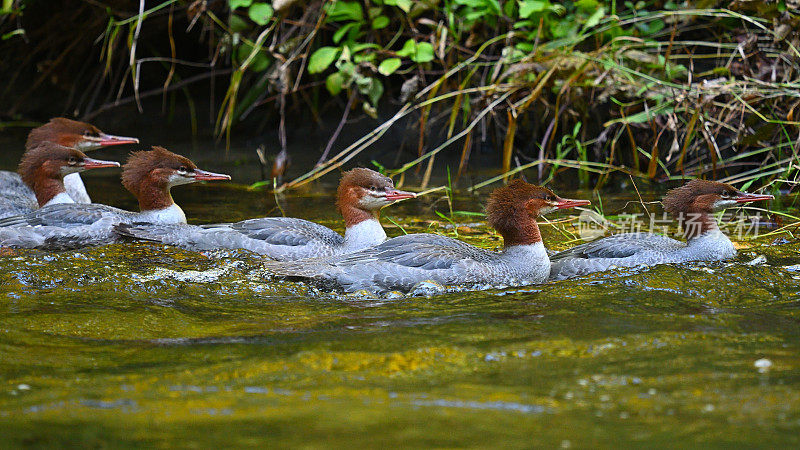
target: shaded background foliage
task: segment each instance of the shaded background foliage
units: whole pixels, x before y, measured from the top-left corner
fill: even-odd
[[[170,114],[185,109],[195,132],[213,131],[218,138],[277,127],[280,147],[286,148],[286,127],[298,121],[332,122],[329,139],[312,171],[288,183],[292,188],[336,168],[368,148],[391,126],[406,128],[394,175],[412,170],[421,185],[428,185],[431,174],[452,166],[456,177],[467,169],[477,150],[491,153],[504,178],[519,172],[542,182],[575,168],[581,185],[601,185],[614,170],[651,180],[704,176],[748,183],[797,182],[800,100],[800,18],[796,1],[644,1],[450,0],[258,1],[254,0],[78,1],[4,0],[2,15],[0,113],[6,121],[42,120],[55,114],[91,119],[129,105],[150,113]],[[368,116],[376,129],[346,148],[336,140],[351,118]]]

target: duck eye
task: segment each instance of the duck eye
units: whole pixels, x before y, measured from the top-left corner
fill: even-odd
[[[184,166],[182,166],[178,168],[177,171],[182,174],[188,173],[188,168]]]
[[[97,132],[90,130],[86,130],[83,134],[84,136],[89,137],[97,137],[99,136]]]
[[[69,165],[74,165],[78,163],[78,159],[76,157],[72,156],[70,156],[67,161]]]

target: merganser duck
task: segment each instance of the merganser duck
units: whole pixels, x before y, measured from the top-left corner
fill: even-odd
[[[336,205],[345,222],[346,227],[344,237],[326,227],[303,219],[279,217],[256,218],[235,223],[204,225],[183,225],[121,224],[114,230],[124,236],[163,243],[197,251],[220,249],[245,249],[280,261],[322,257],[350,253],[385,242],[387,236],[379,221],[379,213],[381,209],[400,200],[415,197],[414,193],[396,190],[392,179],[367,168],[355,168],[343,174],[338,188]]]
[[[132,212],[100,204],[86,204],[66,203],[50,205],[24,215],[11,217],[0,220],[0,247],[33,248],[57,250],[112,243],[117,241],[118,237],[113,231],[113,226],[122,222],[128,223],[135,222],[167,224],[186,223],[186,217],[181,208],[173,202],[170,190],[173,186],[208,180],[230,180],[230,176],[201,170],[190,160],[160,147],[155,147],[150,151],[133,152],[123,167],[122,184],[138,198],[140,213]]]
[[[551,256],[551,279],[559,280],[620,267],[645,266],[692,261],[719,261],[735,257],[736,251],[731,241],[719,228],[711,213],[744,203],[774,199],[773,195],[762,195],[743,192],[726,183],[703,180],[693,180],[680,187],[669,191],[663,199],[664,209],[679,219],[687,239],[685,243],[660,235],[648,233],[630,233],[614,235],[581,245]]]
[[[37,147],[49,143],[71,148],[84,152],[110,146],[126,144],[135,144],[140,141],[136,138],[110,135],[103,132],[93,125],[64,118],[53,118],[47,123],[30,131],[26,143],[26,152],[33,150]],[[18,173],[7,171],[0,171],[0,198],[6,199],[7,203],[14,201],[21,208],[35,209],[36,199],[32,188],[25,183]],[[78,203],[91,203],[79,173],[72,173],[64,177],[64,183],[68,196]]]
[[[266,262],[263,267],[274,275],[290,279],[308,279],[349,292],[364,290],[375,293],[395,290],[408,291],[420,282],[433,281],[442,285],[524,285],[540,283],[547,279],[550,269],[550,264],[536,219],[540,215],[561,209],[589,205],[589,201],[562,199],[547,188],[537,186],[517,179],[508,185],[494,190],[488,200],[486,210],[489,224],[503,236],[504,249],[499,252],[478,248],[455,239],[433,234],[410,234],[390,239],[377,246],[345,256],[292,262]]]
[[[24,214],[43,206],[64,203],[74,203],[73,199],[68,195],[64,182],[66,176],[94,168],[119,167],[119,162],[98,160],[90,158],[80,151],[49,142],[45,142],[28,150],[23,156],[19,166],[19,174],[25,188],[33,191],[35,196],[32,200],[26,195],[14,195],[0,196],[0,218]]]

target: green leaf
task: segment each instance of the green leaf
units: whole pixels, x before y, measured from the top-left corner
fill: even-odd
[[[374,28],[375,30],[384,28],[389,25],[390,21],[390,20],[387,16],[381,15],[373,19],[371,26],[373,30]]]
[[[369,52],[371,53],[362,53],[354,54],[353,57],[353,62],[357,64],[362,64],[360,63],[367,62],[374,63],[377,54]]]
[[[644,111],[623,118],[611,120],[605,123],[603,126],[607,127],[613,124],[618,123],[630,124],[631,123],[643,123],[648,122],[655,116],[673,113],[675,109],[673,105],[669,103],[664,103]]]
[[[262,180],[264,181],[259,181],[254,183],[249,186],[249,189],[258,189],[269,186],[273,185],[273,180]]]
[[[470,7],[475,8],[481,8],[486,6],[486,4],[485,0],[455,0],[455,3],[461,5]]]
[[[336,72],[329,75],[326,79],[325,84],[327,89],[332,96],[336,96],[343,90],[344,84],[344,75],[340,72]]]
[[[4,34],[2,36],[0,39],[4,41],[18,35],[25,35],[25,30],[21,28],[12,31]]]
[[[395,53],[399,56],[408,57],[413,61],[419,63],[428,62],[434,60],[434,51],[433,47],[430,43],[424,42],[417,44],[413,39],[409,39],[405,43],[402,49]]]
[[[248,10],[248,15],[252,21],[261,26],[266,25],[273,16],[274,11],[271,5],[264,3],[254,3]]]
[[[397,55],[404,57],[410,57],[416,53],[416,46],[417,48],[416,42],[412,39],[408,39],[404,44],[402,49],[396,52]]]
[[[519,50],[525,53],[529,53],[533,51],[534,46],[533,43],[529,42],[518,42],[515,47]]]
[[[355,67],[356,67],[353,63],[347,62],[342,62],[337,62],[337,66],[342,74],[345,78],[346,82],[349,84],[347,80],[351,80],[355,75]]]
[[[364,20],[363,11],[360,3],[356,1],[349,2],[340,0],[333,3],[326,2],[327,16],[326,22],[337,21],[344,21],[349,20],[358,22],[362,22]]]
[[[379,49],[381,47],[380,46],[374,43],[357,43],[359,44],[355,44],[349,45],[351,52],[355,54],[369,48]]]
[[[543,11],[549,7],[549,1],[533,0],[525,0],[520,3],[519,14],[520,18],[526,19],[530,17],[532,14]]]
[[[417,45],[417,50],[415,55],[411,59],[418,63],[422,63],[432,61],[434,58],[434,51],[433,47],[430,43],[422,42]]]
[[[384,88],[382,82],[378,79],[372,78],[372,82],[369,90],[367,94],[372,105],[374,105],[377,109],[378,103],[384,92]]]
[[[334,34],[332,39],[334,43],[338,44],[347,33],[349,31],[354,28],[359,28],[360,24],[356,22],[351,22],[344,25],[338,30]]]
[[[407,13],[409,13],[412,6],[412,1],[410,0],[386,0],[384,4],[390,5],[392,5],[396,6],[402,10]]]
[[[339,51],[339,47],[332,47],[326,46],[318,49],[313,53],[309,59],[308,66],[308,70],[310,74],[323,72],[325,70],[334,62]]]
[[[253,4],[253,0],[229,0],[228,3],[230,7],[231,10],[234,10],[240,7],[248,7]]]
[[[584,26],[584,30],[588,30],[598,24],[605,14],[605,10],[604,7],[599,7],[587,20]]]
[[[394,72],[401,66],[401,62],[400,58],[390,58],[381,62],[378,68],[378,72],[386,76],[390,75]]]
[[[579,0],[575,2],[575,6],[582,12],[589,12],[594,11],[598,8],[599,4],[598,0]]]
[[[517,9],[517,3],[514,1],[506,1],[503,6],[503,12],[506,16],[510,17],[514,17],[515,13]]]
[[[240,17],[234,14],[232,14],[229,19],[229,25],[231,29],[235,32],[239,32],[240,33],[247,30],[251,28],[252,25],[248,22]]]
[[[634,25],[645,35],[651,35],[657,33],[665,28],[665,24],[663,20],[658,19],[650,22],[641,22]]]

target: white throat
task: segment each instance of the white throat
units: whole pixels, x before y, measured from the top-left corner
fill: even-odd
[[[157,224],[183,224],[187,223],[185,215],[183,211],[178,205],[174,203],[168,207],[160,209],[143,211],[139,214],[138,220],[145,222]]]
[[[385,241],[387,238],[386,234],[379,221],[375,218],[366,220],[347,228],[345,232],[344,243],[344,247],[349,251],[357,251],[377,245]]]
[[[540,261],[549,261],[549,257],[542,241],[531,244],[521,245],[513,245],[506,248],[503,252],[504,255],[510,258],[518,259],[521,261],[529,259]]]
[[[61,192],[55,196],[44,205],[45,206],[56,204],[67,203],[76,203],[71,196],[65,192]]]
[[[85,186],[78,172],[68,174],[63,177],[63,182],[66,190],[70,197],[77,203],[91,203],[91,200],[86,190]]]

